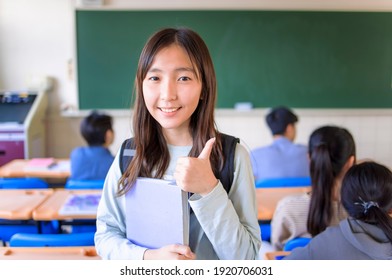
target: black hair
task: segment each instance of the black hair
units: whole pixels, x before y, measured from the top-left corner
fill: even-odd
[[[105,138],[107,130],[112,130],[112,117],[108,115],[100,113],[94,110],[92,113],[82,120],[80,127],[81,134],[88,144],[90,146],[94,146],[103,145],[105,142]]]
[[[392,208],[392,172],[386,167],[380,164],[373,162],[364,162],[350,168],[343,179],[341,191],[341,200],[344,207],[350,216],[367,223],[374,224],[381,228],[391,242],[392,242],[392,218],[388,215]]]
[[[336,178],[340,175],[346,163],[352,155],[355,157],[355,145],[353,137],[347,129],[334,126],[324,126],[315,130],[311,135],[309,139],[308,148],[310,159],[310,173],[312,188],[312,192],[307,223],[308,232],[313,236],[323,231],[329,226],[333,216],[332,197]]]
[[[273,108],[270,113],[266,116],[266,121],[273,135],[280,135],[284,134],[288,125],[296,123],[298,121],[298,117],[289,109],[287,107],[281,106],[279,107]]]

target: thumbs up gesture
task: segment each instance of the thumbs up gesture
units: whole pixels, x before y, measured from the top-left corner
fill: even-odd
[[[213,172],[211,167],[210,160],[210,156],[213,146],[215,142],[215,138],[210,138],[207,142],[205,146],[200,154],[198,158],[190,157],[183,157],[178,159],[176,168],[174,174],[176,181],[177,185],[181,187],[185,191],[199,194],[203,196],[208,194],[217,185],[218,181]]]

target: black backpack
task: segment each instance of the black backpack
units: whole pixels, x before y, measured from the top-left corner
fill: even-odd
[[[224,155],[226,159],[224,163],[223,169],[219,173],[218,177],[227,193],[229,193],[234,177],[234,159],[236,144],[240,142],[238,138],[228,135],[221,133],[222,145]],[[133,138],[129,138],[124,141],[121,146],[120,153],[119,162],[121,173],[123,174],[135,154],[135,147],[134,143]]]

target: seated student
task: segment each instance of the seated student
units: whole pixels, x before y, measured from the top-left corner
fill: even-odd
[[[112,124],[112,117],[108,115],[97,113],[99,112],[94,111],[82,121],[80,128],[82,135],[88,144],[88,147],[78,147],[73,150],[70,155],[71,169],[71,179],[78,180],[101,180],[105,179],[107,173],[112,163],[114,158],[108,148],[113,143],[114,135]]]
[[[292,143],[296,136],[296,129],[295,124],[298,120],[298,117],[289,109],[285,107],[276,107],[266,117],[266,121],[273,135],[274,140],[271,145],[254,149],[251,152],[252,169],[254,174],[255,180],[270,178],[295,177],[309,177],[309,163],[306,146]]]
[[[353,137],[346,129],[334,126],[326,126],[316,129],[310,136],[308,145],[310,160],[310,174],[312,185],[312,193],[288,196],[279,201],[273,216],[271,223],[271,242],[276,250],[282,250],[286,242],[291,239],[298,237],[309,237],[317,235],[324,230],[328,226],[337,224],[346,217],[346,213],[339,203],[340,199],[339,193],[342,179],[346,172],[355,163],[355,145]]]
[[[372,259],[385,260],[392,260],[392,172],[384,166],[373,162],[364,162],[350,168],[343,180],[341,191],[342,204],[350,216],[339,223],[339,225],[328,227],[325,231],[314,237],[306,247],[298,248],[294,249],[285,259],[350,260],[368,260]]]

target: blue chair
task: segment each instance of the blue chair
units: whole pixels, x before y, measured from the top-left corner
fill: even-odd
[[[103,189],[104,181],[105,180],[78,180],[71,179],[67,180],[65,187],[67,189]]]
[[[20,233],[14,234],[11,238],[9,243],[10,247],[52,247],[75,246],[94,246],[94,232],[86,232],[84,233],[58,234],[44,234],[24,233]]]
[[[294,187],[309,186],[311,185],[311,181],[310,177],[294,177],[290,178],[274,178],[262,179],[255,182],[256,188],[265,188],[284,187]]]
[[[4,245],[6,244],[15,233],[38,233],[38,228],[36,224],[30,221],[19,221],[12,223],[12,221],[1,219],[0,222],[0,241],[1,239]]]
[[[310,242],[311,238],[301,237],[297,237],[299,238],[290,239],[292,240],[287,241],[283,249],[285,251],[291,251],[295,248],[300,247],[304,247]]]
[[[259,221],[259,224],[261,233],[261,237],[263,241],[268,241],[269,243],[271,236],[271,226],[270,222],[267,222]]]
[[[17,233],[52,233],[57,233],[60,231],[58,221],[41,221],[39,227],[38,224],[36,222],[29,220],[19,221],[0,219],[0,240],[4,243],[8,242],[13,235]],[[41,226],[41,231],[39,232],[39,228]]]
[[[38,178],[0,178],[0,189],[46,189],[50,186],[47,182],[42,179]]]
[[[96,231],[96,220],[92,220],[86,219],[87,220],[81,219],[83,220],[78,220],[77,223],[75,222],[72,223],[71,228],[71,233],[73,234],[77,233],[94,232]]]

